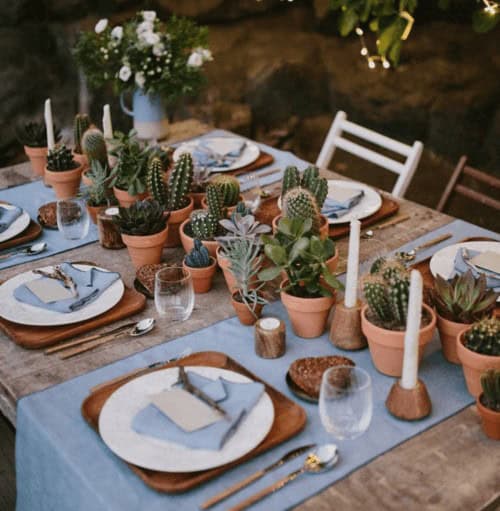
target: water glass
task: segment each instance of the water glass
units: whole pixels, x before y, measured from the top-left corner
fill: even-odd
[[[193,310],[194,304],[194,290],[191,275],[185,268],[172,266],[158,271],[155,276],[155,283],[154,294],[155,304],[158,314],[168,320],[175,321],[183,321],[189,318]]]
[[[321,385],[319,401],[319,410],[321,421],[326,431],[340,440],[353,439],[363,434],[368,428],[372,418],[373,408],[372,387],[370,375],[363,369],[346,365],[331,368],[324,372]]]
[[[57,201],[57,208],[56,212],[58,229],[62,234],[64,238],[71,240],[77,240],[85,238],[87,236],[89,229],[89,216],[84,199],[72,198],[70,199],[62,199]]]

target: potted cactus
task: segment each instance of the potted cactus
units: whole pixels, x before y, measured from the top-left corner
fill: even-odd
[[[82,164],[83,171],[89,167],[89,161],[86,155],[83,150],[82,145],[82,139],[85,132],[89,129],[91,124],[89,118],[87,114],[76,114],[74,118],[73,125],[73,132],[74,144],[72,154],[73,152],[73,157],[77,162]]]
[[[191,186],[191,190],[190,195],[193,199],[195,208],[202,208],[202,201],[206,194],[206,189],[209,183],[210,171],[211,170],[207,167],[198,166],[194,168],[193,175],[193,180]]]
[[[334,251],[334,242],[328,238],[322,240],[317,234],[311,234],[312,226],[311,218],[304,219],[298,218],[282,218],[278,224],[278,230],[273,237],[261,235],[266,255],[274,265],[261,271],[258,277],[263,281],[272,281],[284,272],[284,279],[281,285],[281,299],[288,312],[294,332],[299,336],[305,338],[312,338],[320,336],[325,330],[329,313],[335,301],[335,290],[341,289],[342,285],[332,273],[326,263]]]
[[[103,168],[107,169],[109,176],[109,166],[106,143],[102,131],[96,128],[88,128],[83,134],[81,140],[81,147],[89,168],[85,169],[82,174],[82,181],[84,185],[89,186],[91,183],[93,178],[92,173],[92,162],[97,161]]]
[[[362,284],[364,296],[367,303],[361,311],[361,318],[362,330],[368,341],[371,357],[376,369],[384,374],[392,376],[401,376],[409,295],[410,278],[408,269],[400,261],[391,259],[386,260],[382,258],[376,261],[372,267],[370,275],[365,277]],[[436,317],[434,311],[424,303],[419,338],[419,361],[423,356],[425,346],[431,341],[436,323]]]
[[[64,145],[60,145],[49,151],[47,159],[47,164],[45,170],[45,179],[48,184],[52,186],[58,199],[65,199],[73,197],[77,195],[79,189],[82,169],[82,165],[76,162],[73,158],[71,150]]]
[[[154,199],[163,204],[170,213],[169,220],[169,232],[166,245],[168,247],[175,247],[181,245],[179,230],[180,226],[189,216],[193,209],[193,200],[189,195],[189,191],[191,187],[193,172],[193,166],[191,155],[186,153],[181,155],[170,174],[168,185],[165,183],[164,178],[163,164],[160,158],[155,156],[150,161],[148,169],[148,176],[147,180],[149,192]]]
[[[126,245],[133,263],[136,269],[147,264],[158,264],[161,260],[162,251],[166,241],[168,228],[168,213],[165,213],[164,207],[156,201],[152,200],[145,200],[141,201],[137,201],[128,207],[119,207],[119,213],[114,219],[121,231],[123,243]]]
[[[450,282],[437,275],[432,293],[432,299],[437,315],[437,327],[439,331],[444,356],[448,361],[456,364],[460,363],[457,354],[457,336],[466,326],[490,315],[495,307],[498,294],[487,287],[486,277],[483,273],[476,279],[470,270],[460,275],[456,275]]]
[[[482,394],[476,399],[477,408],[482,420],[482,426],[485,433],[489,438],[496,440],[500,440],[500,370],[496,370],[490,369],[482,374],[480,380],[482,390]]]
[[[48,152],[47,145],[47,136],[45,123],[43,122],[28,122],[22,126],[18,126],[16,130],[17,137],[20,143],[23,144],[25,152],[30,160],[33,171],[35,174],[43,177],[45,168],[47,163],[47,156]],[[60,131],[54,126],[55,141],[58,142],[60,139]]]
[[[224,216],[232,213],[239,201],[243,200],[240,194],[240,185],[238,180],[235,176],[220,174],[210,180],[207,189],[211,187],[215,187],[219,188],[222,198],[223,206],[225,210]],[[209,208],[206,195],[202,200],[202,208]]]
[[[208,292],[212,286],[212,282],[216,269],[216,261],[209,253],[206,247],[202,244],[200,240],[195,239],[193,249],[186,256],[183,262],[183,266],[191,275],[193,283],[194,291],[199,294]]]
[[[111,197],[109,196],[108,177],[108,172],[107,167],[103,167],[99,161],[95,160],[91,163],[92,176],[93,176],[90,186],[86,187],[82,194],[85,199],[89,215],[95,225],[97,222],[97,214],[103,209],[110,205]]]
[[[461,332],[457,338],[457,354],[461,363],[468,390],[476,398],[481,392],[480,376],[485,370],[492,369],[500,369],[500,318],[496,317],[483,319],[475,323],[469,328]]]

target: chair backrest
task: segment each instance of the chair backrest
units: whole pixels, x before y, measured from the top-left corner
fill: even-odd
[[[332,123],[316,162],[316,167],[327,168],[337,147],[395,173],[399,175],[392,191],[393,196],[400,197],[404,196],[416,170],[423,150],[423,144],[416,140],[412,146],[407,145],[351,122],[347,120],[347,114],[340,110]],[[404,163],[381,154],[343,137],[343,133],[348,133],[405,157]]]
[[[437,205],[437,211],[443,211],[452,193],[455,192],[467,197],[475,201],[488,206],[500,212],[500,201],[464,185],[458,182],[462,175],[466,175],[496,190],[500,190],[500,179],[467,165],[467,156],[463,155],[460,159]]]

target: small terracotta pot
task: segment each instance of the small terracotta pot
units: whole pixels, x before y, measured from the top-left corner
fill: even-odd
[[[222,248],[219,246],[216,251],[217,262],[222,271],[228,288],[231,295],[237,288],[236,280],[230,270],[230,263],[228,259],[222,255]]]
[[[437,327],[439,332],[442,348],[443,355],[448,362],[460,365],[460,361],[457,354],[457,340],[458,334],[470,325],[462,323],[455,322],[448,320],[441,316],[436,311],[437,321]]]
[[[329,237],[329,228],[328,219],[323,215],[321,215],[321,221],[319,235],[320,239],[325,239]],[[278,224],[281,218],[282,218],[282,214],[280,214],[273,218],[272,223],[272,231],[275,235],[278,229]]]
[[[168,225],[163,231],[152,235],[144,236],[135,236],[124,234],[122,232],[122,239],[128,250],[134,267],[137,269],[146,264],[157,264],[161,262],[162,253],[168,234]]]
[[[82,171],[83,171],[89,168],[89,162],[87,156],[84,154],[75,153],[73,149],[72,153],[73,159],[78,163],[82,165]]]
[[[456,342],[458,357],[462,365],[464,375],[469,393],[473,396],[476,397],[480,395],[482,391],[480,380],[480,377],[482,373],[489,369],[495,369],[500,370],[500,356],[486,355],[475,352],[464,346],[464,335],[470,327],[465,327],[457,337]]]
[[[194,246],[194,238],[186,234],[184,229],[191,219],[188,218],[180,225],[179,230],[180,239],[185,252],[188,253],[191,251]],[[216,252],[218,245],[217,241],[213,240],[206,241],[202,239],[202,244],[208,249],[210,256],[216,258]]]
[[[92,178],[87,175],[90,173],[90,168],[87,168],[82,171],[82,181],[83,185],[88,187],[91,186],[92,186],[93,182]]]
[[[400,377],[402,372],[405,331],[395,331],[389,330],[376,326],[367,319],[366,314],[369,306],[365,305],[361,312],[361,323],[362,331],[368,341],[369,348],[373,363],[378,371],[389,376]],[[436,317],[434,311],[424,303],[423,308],[427,311],[431,318],[430,323],[420,329],[419,340],[419,361],[421,361],[423,356],[425,347],[432,339],[436,323]]]
[[[183,268],[191,274],[193,284],[194,292],[198,294],[206,293],[211,289],[212,285],[213,278],[217,268],[216,264],[216,260],[212,257],[210,257],[211,261],[211,265],[207,267],[199,268],[194,268],[187,265],[186,264],[184,259],[183,264]]]
[[[30,161],[34,174],[38,175],[43,177],[45,168],[47,164],[48,147],[34,147],[24,146],[24,150]]]
[[[479,414],[481,418],[483,430],[488,437],[494,440],[500,440],[500,412],[492,410],[484,406],[481,401],[482,394],[476,398],[476,403]]]
[[[74,197],[78,194],[80,185],[82,168],[80,163],[75,169],[64,171],[49,171],[46,166],[44,175],[45,181],[53,187],[55,194],[58,199],[66,199]]]
[[[260,317],[262,313],[263,304],[257,304],[253,312],[249,309],[245,303],[237,301],[234,297],[236,293],[233,293],[231,301],[234,308],[241,323],[249,326],[254,324]]]
[[[108,207],[106,206],[91,206],[87,204],[86,206],[90,217],[93,223],[97,225],[97,216],[99,212],[104,210]]]
[[[127,208],[129,207],[137,201],[142,200],[146,198],[148,194],[146,192],[136,195],[132,196],[126,191],[120,189],[116,187],[113,187],[113,192],[120,206]]]
[[[202,201],[206,195],[206,193],[204,192],[192,192],[189,194],[191,198],[192,197],[194,203],[194,207],[195,209],[199,209],[203,207],[202,205]]]
[[[282,289],[289,282],[285,280],[281,285],[281,299],[283,304],[287,310],[295,334],[303,338],[313,338],[318,337],[324,333],[328,319],[329,313],[335,302],[335,296],[330,297],[308,298],[295,297]]]
[[[202,198],[201,203],[201,207],[204,209],[208,209],[208,202],[207,204],[206,194],[204,194],[205,196]],[[229,217],[236,208],[237,204],[236,205],[228,207],[226,207],[227,216]],[[239,203],[245,199],[243,197],[240,193],[238,200]]]
[[[168,221],[169,230],[166,245],[166,247],[176,247],[181,245],[181,241],[179,231],[180,226],[190,215],[194,208],[194,202],[191,197],[189,204],[184,208],[178,210],[170,211],[170,215]]]

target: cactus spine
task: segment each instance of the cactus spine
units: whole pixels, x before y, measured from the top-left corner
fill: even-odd
[[[500,412],[500,370],[490,369],[481,374],[481,384],[483,392],[482,403],[488,408],[495,411]]]
[[[318,235],[321,221],[320,211],[314,197],[311,192],[303,188],[299,187],[289,190],[283,198],[282,211],[284,217],[291,219],[299,218],[304,220],[310,218],[312,221],[312,225],[311,232]]]
[[[211,180],[211,184],[220,188],[222,194],[224,207],[230,207],[236,205],[239,199],[240,191],[240,185],[238,179],[233,176],[227,175],[218,175]]]
[[[225,215],[225,211],[222,192],[221,188],[218,185],[210,184],[207,188],[206,194],[206,198],[208,206],[208,210],[211,215],[218,220],[222,219]]]
[[[78,154],[83,154],[82,145],[82,138],[86,130],[88,130],[90,126],[90,120],[87,114],[77,114],[74,119],[73,129],[74,141],[74,152]]]
[[[187,266],[195,268],[204,268],[210,266],[211,264],[210,256],[207,248],[202,244],[200,240],[196,238],[194,241],[194,247],[186,257],[185,262]]]
[[[293,166],[287,166],[284,172],[282,184],[282,197],[290,190],[299,186],[300,186],[300,175],[297,167]]]
[[[485,355],[494,356],[500,356],[500,319],[497,317],[493,317],[488,319],[484,319],[474,324],[471,329],[465,333],[465,346],[472,351]]]
[[[301,181],[301,187],[308,189],[315,197],[320,211],[328,194],[328,183],[326,179],[319,176],[319,172],[318,168],[313,166],[308,166],[304,171]]]
[[[168,209],[172,211],[181,209],[187,206],[189,201],[188,195],[190,191],[193,178],[193,162],[190,154],[186,153],[180,156],[173,169],[170,175],[167,196],[168,194],[167,205]]]
[[[107,167],[108,165],[107,149],[103,133],[98,128],[91,128],[86,130],[82,138],[82,148],[90,163],[93,161],[99,161],[103,167]]]
[[[380,277],[372,277],[366,279],[364,283],[364,295],[370,309],[380,321],[387,322],[392,321],[392,316],[391,305],[387,296],[385,282]]]
[[[60,146],[57,146],[53,149],[49,151],[47,158],[47,169],[51,171],[64,171],[71,170],[75,169],[78,165],[73,158],[72,152],[64,144]]]
[[[150,160],[148,167],[147,184],[149,191],[154,199],[163,205],[167,205],[167,191],[165,183],[163,179],[164,174],[162,161],[159,157],[155,157]]]
[[[218,220],[208,210],[196,210],[191,213],[190,220],[191,229],[194,237],[203,240],[210,240],[214,238],[217,233],[219,227]]]

